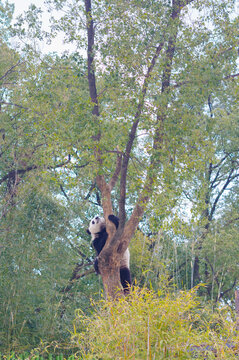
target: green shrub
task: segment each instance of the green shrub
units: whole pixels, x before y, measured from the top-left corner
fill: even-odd
[[[129,296],[120,298],[115,301],[103,300],[95,306],[95,312],[92,317],[86,316],[79,310],[74,324],[73,341],[79,348],[80,358],[87,359],[117,360],[124,359],[144,360],[177,359],[191,359],[195,357],[199,359],[216,359],[236,359],[234,344],[238,342],[235,335],[235,328],[228,309],[224,308],[213,313],[202,306],[196,296],[196,288],[189,292],[180,292],[176,294],[165,294],[135,287]]]

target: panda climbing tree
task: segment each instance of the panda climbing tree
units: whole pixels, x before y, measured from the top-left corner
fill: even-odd
[[[157,41],[154,46],[150,46],[151,52],[145,62],[133,103],[135,107],[134,115],[131,114],[127,124],[128,133],[121,145],[121,151],[115,149],[115,143],[109,151],[115,155],[115,162],[112,166],[111,178],[107,181],[103,170],[105,155],[102,145],[104,141],[101,129],[101,112],[96,83],[96,75],[94,57],[98,49],[94,45],[97,28],[94,23],[94,13],[91,0],[84,0],[85,7],[87,34],[87,41],[88,83],[92,109],[92,123],[97,131],[91,138],[96,166],[99,170],[95,179],[98,188],[101,194],[101,202],[103,209],[103,219],[95,217],[91,222],[88,230],[91,234],[93,244],[98,254],[95,263],[95,268],[101,275],[106,296],[115,298],[119,293],[119,289],[125,290],[124,279],[122,279],[122,269],[129,269],[129,254],[128,249],[130,241],[144,213],[146,206],[152,195],[154,185],[158,178],[159,169],[165,133],[164,127],[169,99],[170,80],[177,36],[180,29],[180,18],[182,9],[195,0],[173,0],[169,8],[162,28],[164,32],[162,36],[158,36]],[[161,62],[160,75],[156,77],[161,81],[161,88],[158,92],[163,98],[161,106],[155,113],[155,122],[151,130],[151,148],[140,186],[140,190],[129,219],[126,215],[127,176],[138,129],[142,122],[143,114],[146,109],[145,101],[149,90],[155,81],[154,72],[162,54],[164,63]],[[113,212],[111,194],[117,183],[119,196],[117,213],[118,219],[112,217]],[[130,272],[126,282],[130,283]],[[106,177],[109,178],[109,170]]]
[[[105,220],[103,217],[95,216],[90,222],[89,227],[87,231],[91,236],[92,244],[96,251],[99,256],[106,243],[108,236],[106,229]],[[120,261],[120,280],[125,294],[129,293],[131,283],[130,264],[130,253],[128,247],[122,257]],[[117,230],[119,223],[119,219],[114,215],[109,215],[109,220],[114,224]],[[97,256],[94,263],[95,270],[97,274],[100,274],[98,263],[98,256]]]

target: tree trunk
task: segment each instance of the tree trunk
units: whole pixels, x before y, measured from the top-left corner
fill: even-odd
[[[101,265],[100,270],[105,293],[107,298],[111,298],[114,299],[118,297],[118,296],[122,296],[124,293],[122,289],[120,278],[120,274],[119,267],[107,265]]]

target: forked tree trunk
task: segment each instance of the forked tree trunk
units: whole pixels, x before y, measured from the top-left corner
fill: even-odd
[[[162,93],[167,92],[170,85],[171,72],[179,23],[178,19],[182,8],[195,0],[172,0],[172,11],[162,35],[162,40],[156,48],[144,77],[141,93],[136,111],[129,134],[124,153],[117,152],[116,170],[107,184],[103,175],[98,175],[96,179],[97,185],[100,190],[102,197],[102,202],[108,237],[107,241],[99,256],[99,268],[102,278],[106,296],[114,298],[123,293],[121,286],[119,269],[120,261],[143,215],[146,206],[153,192],[153,184],[156,176],[152,169],[157,166],[160,160],[160,154],[164,132],[163,128],[164,118],[161,114],[160,107],[157,116],[157,122],[155,125],[155,132],[153,136],[153,153],[150,160],[150,164],[143,188],[130,218],[126,223],[126,184],[129,160],[143,109],[145,99],[155,65],[166,43],[165,68],[163,72]],[[99,108],[94,66],[94,27],[92,13],[91,0],[85,0],[85,5],[87,24],[88,46],[87,52],[88,58],[88,80],[90,96],[93,106],[92,114],[96,123],[100,115]],[[120,178],[120,187],[119,214],[120,222],[117,231],[112,223],[108,220],[108,216],[112,213],[111,192],[118,178]],[[103,163],[101,152],[97,142],[95,148],[95,158],[100,167]],[[93,139],[98,142],[102,136],[100,132]],[[171,35],[168,35],[171,28]]]

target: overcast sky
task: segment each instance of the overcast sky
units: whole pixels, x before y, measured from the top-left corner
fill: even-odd
[[[15,16],[17,16],[27,10],[30,4],[34,4],[38,7],[40,7],[44,10],[44,0],[9,0],[10,3],[14,3],[15,7],[15,13],[14,11]],[[59,35],[50,46],[49,46],[45,44],[42,46],[42,50],[46,52],[57,51],[55,52],[61,53],[65,50],[72,49],[72,46],[63,44],[63,37]],[[235,16],[239,16],[239,0],[235,0]],[[48,14],[46,14],[45,19],[47,19],[48,18]],[[44,25],[44,15],[43,17],[43,27]],[[47,26],[47,20],[46,22],[46,28]]]
[[[44,0],[9,0],[9,3],[13,3],[15,6],[15,15],[20,15],[23,11],[27,10],[30,4],[35,4],[37,6],[42,6],[44,2]]]
[[[41,7],[43,11],[45,7],[44,4],[44,0],[9,0],[9,3],[13,3],[15,7],[14,16],[16,17],[18,16],[28,9],[28,7],[32,4],[36,5],[37,7]],[[63,53],[66,50],[72,49],[72,45],[63,44],[63,35],[59,35],[52,43],[51,45],[43,44],[42,43],[41,50],[46,53],[51,52]],[[47,12],[46,15],[42,17],[43,25],[44,28],[44,18],[45,20],[45,27],[47,27],[47,20],[49,16]]]

